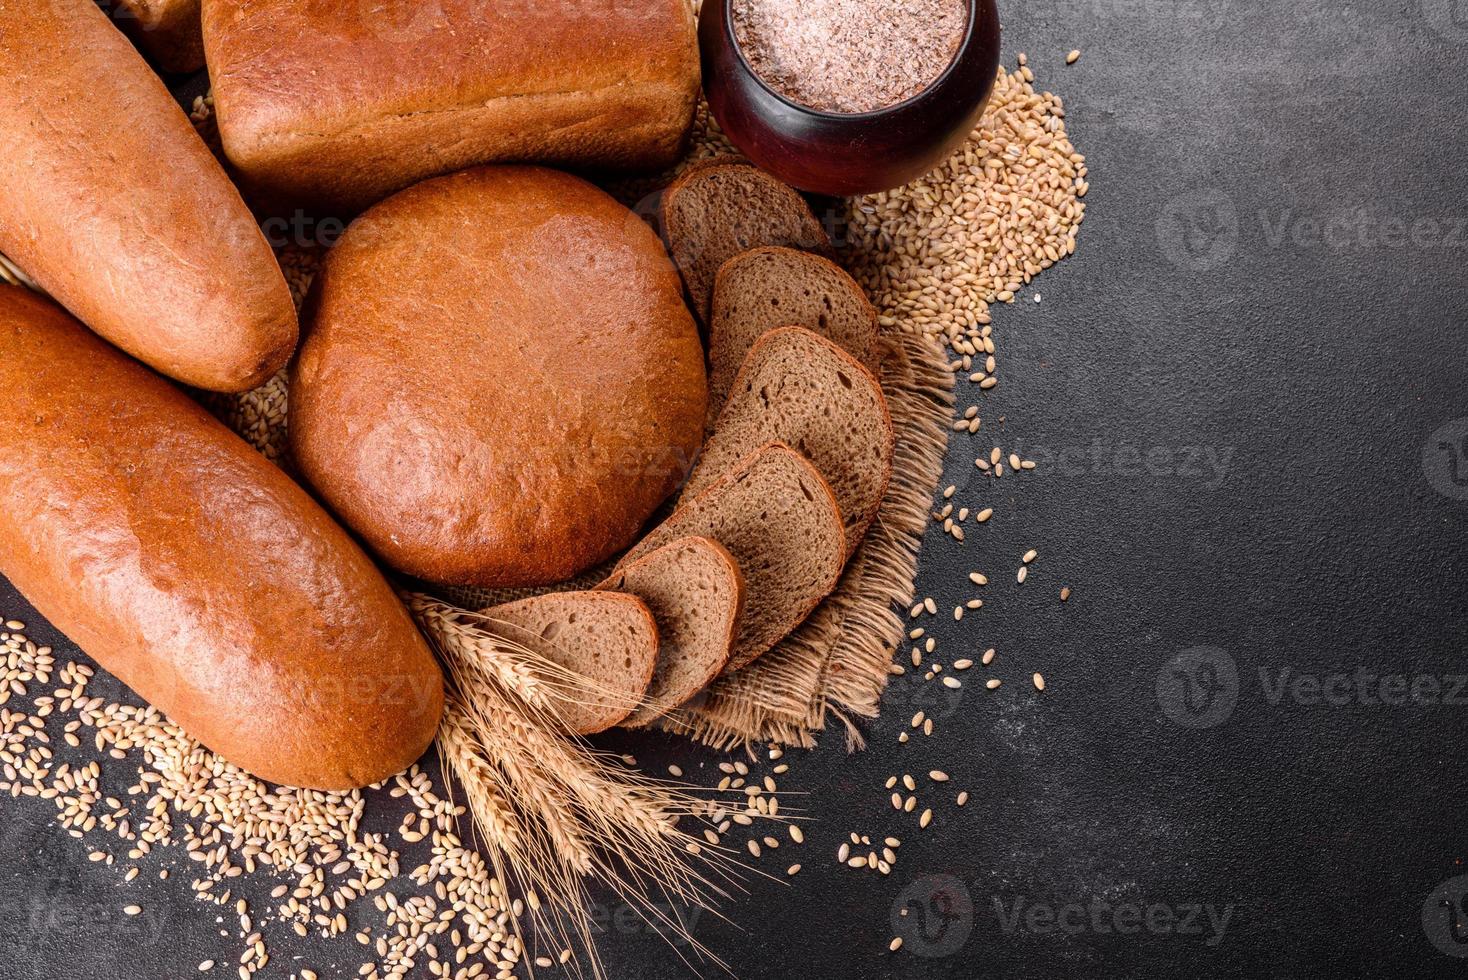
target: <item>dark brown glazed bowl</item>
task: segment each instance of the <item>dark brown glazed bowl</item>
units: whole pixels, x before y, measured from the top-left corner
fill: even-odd
[[[895,188],[921,176],[945,160],[961,144],[979,120],[992,91],[999,62],[1000,28],[995,0],[970,0],[967,31],[953,62],[935,82],[907,101],[873,112],[841,114],[818,111],[797,104],[776,93],[755,74],[735,40],[731,0],[711,0],[703,5],[699,28],[704,88],[712,113],[732,143],[755,164],[801,190],[836,196],[852,196]]]

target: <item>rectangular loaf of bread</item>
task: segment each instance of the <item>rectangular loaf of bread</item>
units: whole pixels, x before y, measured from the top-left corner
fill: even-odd
[[[544,162],[576,168],[651,170],[672,164],[684,146],[699,90],[699,64],[693,14],[686,0],[259,0],[204,0],[203,28],[221,138],[226,152],[256,199],[269,206],[304,206],[319,213],[346,215],[426,177],[492,162]]]

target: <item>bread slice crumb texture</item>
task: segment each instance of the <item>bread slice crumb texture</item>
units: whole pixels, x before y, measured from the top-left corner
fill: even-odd
[[[628,593],[642,599],[653,615],[659,634],[659,650],[653,675],[642,705],[621,723],[626,727],[641,727],[696,697],[726,667],[736,639],[746,586],[736,561],[723,546],[710,538],[690,537],[673,541],[626,566],[597,588]]]
[[[753,247],[779,245],[825,253],[831,250],[830,238],[804,199],[794,189],[752,166],[739,163],[713,162],[690,168],[664,192],[661,208],[662,224],[672,258],[681,273],[695,312],[707,324],[715,275],[725,261]]]
[[[656,624],[647,606],[635,596],[610,592],[571,592],[542,595],[483,610],[492,630],[586,679],[586,683],[559,704],[563,723],[579,735],[595,734],[622,722],[638,706],[653,675],[659,644]]]
[[[752,249],[730,259],[719,269],[714,283],[709,331],[710,395],[710,420],[716,419],[733,381],[753,345],[769,330],[785,326],[801,326],[834,342],[870,370],[877,371],[878,314],[859,285],[841,268],[823,256],[784,247],[773,246]]]
[[[845,531],[838,504],[818,470],[790,446],[773,442],[742,459],[700,493],[685,498],[680,507],[623,558],[619,571],[675,539],[691,535],[710,537],[725,547],[737,562],[746,582],[746,607],[726,672],[747,666],[797,626],[835,586],[845,558]]]
[[[844,518],[847,556],[855,550],[878,511],[890,480],[895,439],[887,404],[876,378],[839,346],[803,328],[789,327],[769,331],[754,345],[734,383],[730,396],[683,494],[699,494],[739,460],[771,441],[787,444],[813,463],[832,489]]]

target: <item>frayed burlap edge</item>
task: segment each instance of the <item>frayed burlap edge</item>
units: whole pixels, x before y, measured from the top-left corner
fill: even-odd
[[[661,728],[724,750],[766,742],[810,748],[833,717],[844,725],[850,749],[865,744],[857,720],[874,718],[889,676],[891,658],[904,633],[899,611],[912,603],[918,553],[934,490],[941,476],[954,400],[953,374],[935,341],[917,334],[888,334],[881,379],[892,416],[896,445],[892,480],[875,521],[833,592],[797,631],[746,669],[716,682],[701,699],[663,719]]]

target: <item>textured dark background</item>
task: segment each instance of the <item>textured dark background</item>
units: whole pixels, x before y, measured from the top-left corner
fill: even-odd
[[[1088,157],[1093,183],[1078,251],[996,316],[1001,385],[979,401],[984,432],[952,441],[948,478],[966,502],[995,506],[995,520],[960,546],[935,532],[924,545],[919,590],[947,609],[971,594],[965,573],[979,567],[994,578],[982,613],[933,620],[943,653],[997,646],[1001,690],[944,698],[898,685],[864,755],[846,756],[835,736],[809,757],[794,753],[781,789],[810,792],[808,843],[761,862],[773,873],[800,859],[797,886],[754,880],[726,923],[705,912],[694,931],[742,977],[1462,976],[1468,946],[1452,942],[1434,888],[1461,899],[1468,781],[1464,614],[1468,611],[1468,308],[1465,143],[1468,1],[1011,0],[1003,5],[1006,61],[1025,50],[1042,86],[1064,95],[1072,138]],[[190,899],[186,862],[169,884],[147,875],[125,889],[50,821],[48,803],[7,803],[0,859],[0,977],[185,978],[206,955],[229,961],[214,911]],[[927,832],[886,803],[887,775],[944,768],[974,797],[965,810],[944,806]],[[613,978],[691,976],[660,939],[611,915],[602,948]],[[835,867],[833,850],[849,830],[904,838],[899,864],[889,878]],[[1033,475],[996,484],[974,478],[973,456],[997,443],[1042,462]],[[276,941],[267,976],[286,976],[300,953],[324,976],[353,974],[360,960],[349,942],[328,959]],[[713,760],[677,740],[626,739],[648,768]],[[919,705],[940,716],[936,736],[899,747],[895,737]],[[1381,676],[1420,691],[1418,702],[1381,703]],[[1042,555],[1026,585],[1013,584],[1018,556],[1032,546]],[[0,608],[46,629],[10,590],[0,588]],[[141,923],[123,923],[118,909],[136,899],[148,909]],[[1034,669],[1050,681],[1044,696],[1027,684]],[[901,954],[884,951],[895,932],[907,937]],[[1166,926],[1201,909],[1188,930]]]

